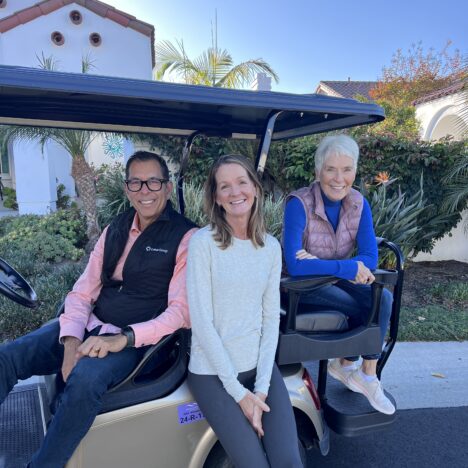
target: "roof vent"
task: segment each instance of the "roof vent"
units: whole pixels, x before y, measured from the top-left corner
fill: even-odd
[[[5,8],[7,4],[7,0],[0,0],[0,8]]]
[[[63,45],[65,41],[64,37],[62,33],[58,31],[54,31],[51,35],[51,39],[54,44],[58,46],[59,46]]]
[[[101,45],[102,41],[101,35],[99,33],[93,32],[95,33],[91,33],[89,37],[89,42],[90,40],[91,45],[97,47]]]
[[[82,23],[82,16],[81,12],[77,10],[74,10],[70,12],[69,17],[73,24],[78,25]]]

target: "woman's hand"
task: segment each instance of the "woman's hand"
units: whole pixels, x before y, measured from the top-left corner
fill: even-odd
[[[263,437],[264,433],[262,423],[262,419],[263,411],[259,406],[255,406],[254,408],[253,421],[253,426],[254,428],[258,427],[257,433],[259,437]],[[261,401],[265,402],[267,395],[264,394],[260,392],[256,392],[255,394]]]
[[[302,249],[296,252],[296,259],[300,260],[309,259],[316,259],[319,257],[314,256],[308,252],[304,249]]]
[[[256,395],[249,391],[247,393],[242,400],[238,403],[245,416],[248,420],[260,438],[264,435],[261,421],[263,412],[269,412],[270,409],[263,400],[264,395],[259,393],[262,397]]]
[[[357,261],[358,266],[358,270],[355,278],[353,282],[357,284],[371,284],[374,282],[375,278],[371,271],[360,261]]]

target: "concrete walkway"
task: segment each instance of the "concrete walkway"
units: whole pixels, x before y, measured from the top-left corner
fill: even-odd
[[[430,408],[455,407],[468,406],[468,341],[462,342],[397,342],[386,366],[382,373],[382,381],[385,388],[392,394],[396,401],[399,409]]]

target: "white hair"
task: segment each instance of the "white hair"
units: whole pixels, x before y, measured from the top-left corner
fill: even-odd
[[[340,134],[338,135],[326,136],[321,141],[315,153],[315,168],[317,172],[320,172],[325,161],[328,157],[334,155],[351,157],[353,161],[353,166],[356,171],[359,157],[359,148],[355,140],[349,136],[344,134]]]

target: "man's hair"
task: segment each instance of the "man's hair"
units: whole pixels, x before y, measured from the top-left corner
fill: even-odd
[[[129,174],[130,168],[133,162],[138,161],[156,161],[159,165],[161,169],[162,175],[164,179],[169,180],[170,175],[168,167],[166,162],[164,158],[158,154],[153,152],[145,151],[138,151],[131,155],[126,164],[125,173],[127,179],[129,178]]]
[[[237,164],[244,168],[249,178],[253,184],[256,190],[256,194],[249,218],[247,232],[248,237],[252,242],[256,248],[264,246],[264,243],[266,231],[264,223],[263,206],[263,189],[256,172],[250,160],[241,155],[235,154],[228,154],[220,157],[212,166],[205,184],[204,191],[204,209],[214,233],[213,238],[223,250],[229,247],[232,243],[233,234],[231,228],[226,220],[224,208],[216,203],[217,188],[216,175],[220,167],[226,164]]]

